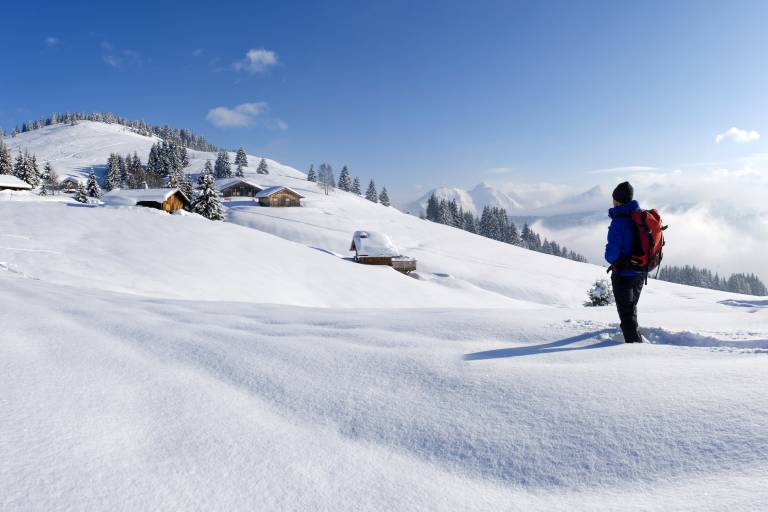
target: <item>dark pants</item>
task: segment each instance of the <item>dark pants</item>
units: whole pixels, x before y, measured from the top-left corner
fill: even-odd
[[[642,342],[638,331],[637,310],[637,306],[644,283],[645,277],[643,274],[635,276],[622,276],[613,274],[612,279],[613,291],[620,320],[621,329],[626,343],[638,342]]]

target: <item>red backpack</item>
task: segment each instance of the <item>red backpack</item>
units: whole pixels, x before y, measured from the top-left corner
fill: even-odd
[[[633,245],[632,255],[624,261],[622,266],[626,269],[640,271],[647,273],[659,266],[663,257],[663,248],[665,244],[663,232],[668,227],[662,224],[661,216],[656,209],[644,210],[639,209],[631,212],[629,216],[636,228],[636,235]]]

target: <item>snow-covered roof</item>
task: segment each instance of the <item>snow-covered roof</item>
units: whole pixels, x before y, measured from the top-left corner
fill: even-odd
[[[286,190],[291,192],[297,195],[298,197],[303,198],[303,196],[294,190],[288,187],[284,186],[273,186],[265,189],[257,193],[255,197],[259,198],[263,198],[268,197],[282,190]]]
[[[371,231],[355,231],[350,250],[355,250],[358,256],[390,257],[399,256],[400,252],[387,235],[383,233]]]
[[[32,186],[20,179],[12,175],[0,175],[0,188],[8,188],[29,190],[32,189]]]
[[[231,178],[221,178],[215,180],[217,190],[222,191],[230,187],[235,184],[240,183],[244,183],[251,186],[256,188],[260,191],[264,189],[264,187],[254,182],[244,178],[236,177]]]
[[[141,202],[150,202],[163,203],[174,194],[178,192],[188,201],[190,200],[179,189],[173,188],[157,188],[153,189],[115,189],[103,195],[101,199],[105,204],[120,205],[135,205]]]
[[[85,183],[85,181],[79,178],[77,178],[72,176],[68,176],[61,180],[61,183],[70,182],[77,184],[81,183]]]

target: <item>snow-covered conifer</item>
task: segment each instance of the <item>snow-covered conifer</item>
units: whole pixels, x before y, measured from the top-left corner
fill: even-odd
[[[200,174],[200,185],[198,189],[198,194],[193,205],[193,211],[211,220],[223,220],[224,216],[222,203],[215,185],[215,180],[213,176],[209,174]]]
[[[4,143],[0,139],[0,175],[8,175],[13,174],[13,164],[11,155],[10,151]]]
[[[107,191],[110,191],[121,187],[122,177],[122,172],[120,166],[120,156],[115,153],[111,153],[107,162],[105,174],[104,187]]]
[[[74,197],[75,200],[81,203],[88,203],[89,201],[87,192],[85,187],[82,182],[79,182]]]
[[[429,198],[427,202],[426,213],[426,218],[433,222],[437,222],[439,215],[439,202],[435,194],[433,192]]]
[[[351,192],[358,195],[358,196],[362,195],[362,193],[360,181],[358,177],[354,177],[351,188]]]
[[[257,174],[269,174],[269,172],[268,167],[264,158],[262,158],[259,163],[257,169]]]
[[[391,203],[388,194],[386,187],[383,187],[380,194],[379,195],[379,202],[384,206],[389,207]]]
[[[243,169],[248,166],[247,156],[245,152],[243,147],[240,147],[237,152],[234,163],[236,167],[236,171],[235,176],[239,177],[243,177],[244,175]]]
[[[214,177],[214,170],[210,160],[206,160],[206,162],[201,172],[198,176],[197,183],[200,187],[203,183],[203,178],[206,174]]]
[[[352,188],[352,183],[349,172],[347,166],[343,166],[340,173],[338,181],[338,189],[345,191],[350,192]]]
[[[88,177],[86,186],[85,190],[88,197],[95,198],[99,198],[102,192],[95,173],[93,170],[91,170]]]
[[[314,165],[312,164],[311,164],[307,174],[307,181],[313,182],[317,182],[317,177],[314,169]]]
[[[365,196],[369,201],[376,203],[378,202],[378,196],[374,181],[375,180],[371,179],[367,188]]]
[[[604,278],[601,278],[596,280],[587,293],[587,299],[584,304],[584,306],[591,307],[604,306],[613,304],[614,300],[614,297],[610,281]]]
[[[215,174],[215,178],[219,179],[222,178],[228,178],[232,177],[231,166],[229,158],[229,155],[227,151],[222,150],[218,152],[214,167]]]

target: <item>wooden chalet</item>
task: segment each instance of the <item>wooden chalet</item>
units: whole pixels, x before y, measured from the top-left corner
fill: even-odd
[[[247,199],[256,200],[256,195],[265,188],[245,178],[234,177],[236,178],[225,178],[216,180],[216,187],[223,199],[227,201],[242,199]]]
[[[7,190],[16,191],[31,190],[32,186],[24,181],[12,175],[0,175],[0,190]]]
[[[297,192],[285,186],[273,186],[258,192],[255,197],[257,198],[261,206],[272,207],[297,207],[301,206],[300,200],[304,197]]]
[[[161,189],[115,189],[102,196],[101,200],[106,204],[118,206],[138,206],[159,209],[171,213],[189,206],[190,202],[184,193],[177,189],[159,188]]]
[[[59,185],[61,190],[66,193],[73,193],[77,190],[78,186],[81,182],[80,180],[74,177],[69,176],[61,181]]]
[[[355,252],[354,261],[362,264],[391,266],[402,273],[406,273],[416,270],[416,260],[402,255],[386,234],[370,231],[355,231],[349,250]]]

